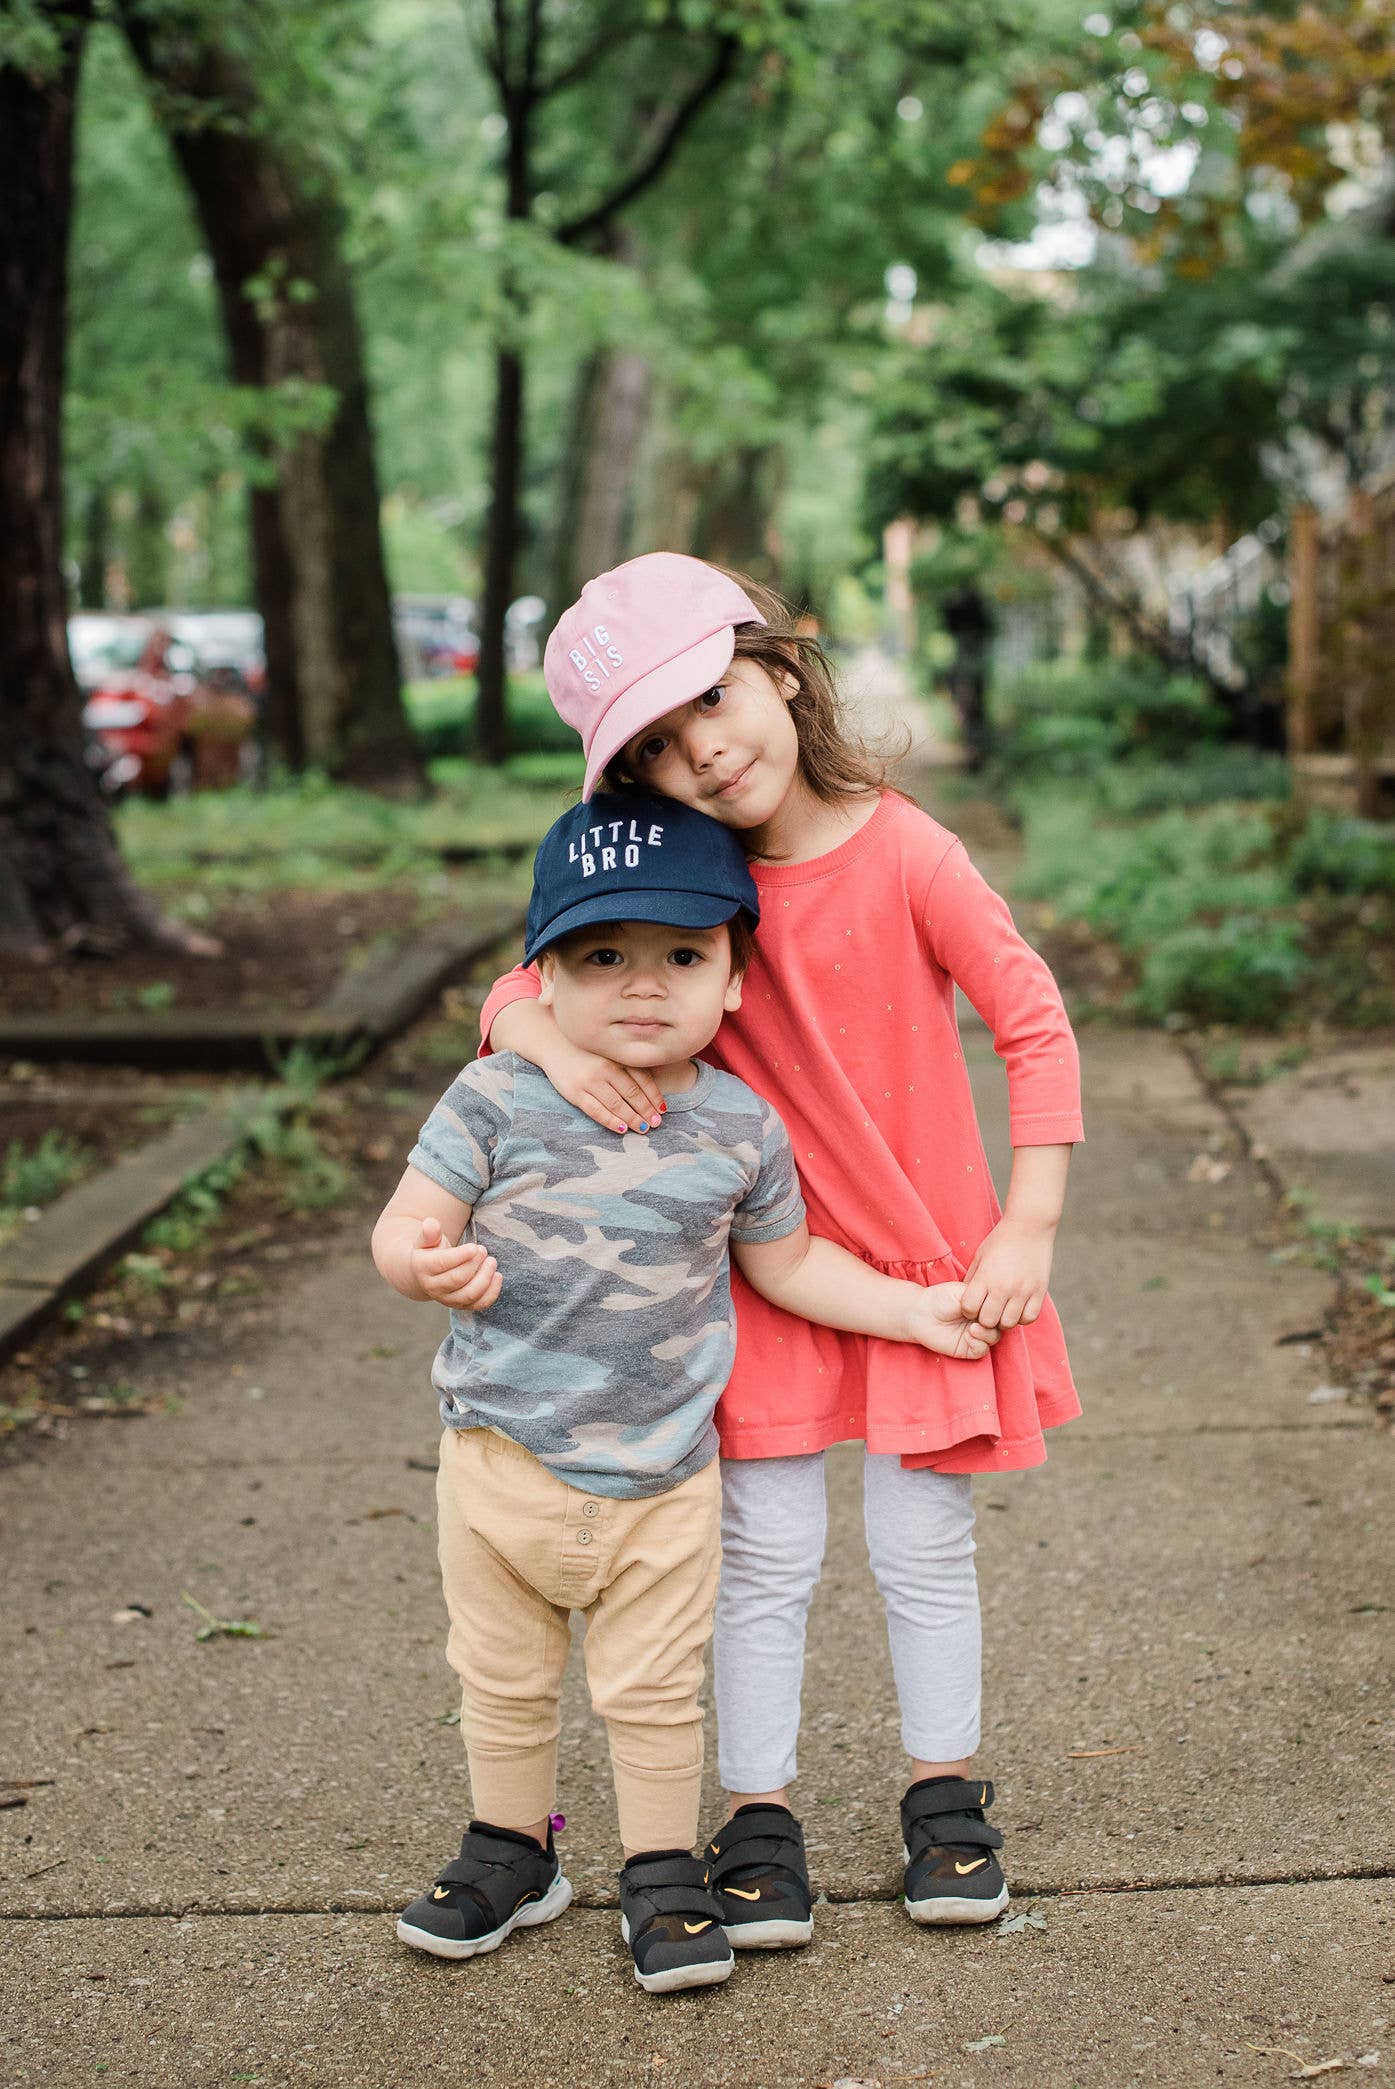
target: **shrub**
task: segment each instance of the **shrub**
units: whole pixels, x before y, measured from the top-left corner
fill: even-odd
[[[1000,762],[1014,773],[1067,775],[1144,753],[1166,760],[1184,757],[1200,744],[1218,741],[1225,727],[1225,715],[1203,683],[1141,656],[1130,656],[1114,662],[1044,662],[1018,675],[995,697],[993,708]]]
[[[1395,894],[1395,832],[1388,826],[1315,809],[1284,849],[1285,864],[1295,887],[1302,892],[1317,891],[1352,894],[1380,893]]]
[[[413,733],[423,758],[429,761],[474,753],[478,690],[473,678],[446,682],[418,682],[407,685],[406,702]],[[576,754],[579,747],[578,735],[554,712],[540,674],[511,677],[507,700],[507,714],[512,750],[518,754]]]
[[[47,1203],[73,1182],[83,1171],[87,1155],[82,1145],[61,1131],[48,1130],[28,1152],[20,1141],[14,1141],[9,1145],[0,1164],[0,1208],[18,1212]]]
[[[1300,927],[1295,921],[1237,915],[1217,925],[1195,924],[1158,939],[1144,955],[1134,1003],[1140,1012],[1154,1022],[1179,1013],[1202,1021],[1267,1026],[1282,1017],[1310,973],[1311,965],[1300,944]]]
[[[1288,765],[1282,755],[1241,748],[1206,744],[1196,748],[1184,759],[1167,765],[1143,759],[1106,768],[1094,780],[1101,807],[1116,816],[1133,817],[1228,802],[1286,801],[1289,790]]]

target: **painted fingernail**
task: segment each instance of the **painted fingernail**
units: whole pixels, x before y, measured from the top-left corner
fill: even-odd
[[[651,1128],[656,1128],[660,1126],[662,1120],[661,1115],[654,1115],[649,1121]]]
[[[612,1127],[613,1131],[624,1134],[628,1128],[622,1121],[614,1121]]]

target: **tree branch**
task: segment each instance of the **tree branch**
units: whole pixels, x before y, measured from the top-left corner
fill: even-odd
[[[1230,711],[1242,692],[1222,682],[1187,640],[1181,640],[1170,630],[1149,618],[1136,602],[1088,563],[1082,554],[1068,542],[1036,527],[1031,532],[1038,543],[1081,584],[1088,594],[1122,621],[1141,648],[1171,667],[1187,667],[1197,674]]]
[[[587,75],[601,59],[639,36],[657,33],[664,24],[638,21],[595,39],[555,73],[538,84],[538,99],[546,99],[572,85]]]
[[[525,28],[522,89],[524,95],[530,103],[536,98],[538,69],[542,38],[542,0],[528,0]]]
[[[704,106],[718,93],[733,70],[740,47],[736,37],[723,37],[718,43],[706,73],[679,104],[648,155],[635,170],[594,207],[560,226],[554,235],[561,245],[575,245],[597,230],[656,180]]]

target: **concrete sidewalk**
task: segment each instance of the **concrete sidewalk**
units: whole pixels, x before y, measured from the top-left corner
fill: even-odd
[[[1016,1905],[1045,1922],[1003,1935],[916,1933],[897,1909],[899,1756],[884,1634],[861,1542],[858,1450],[831,1456],[832,1545],[812,1625],[800,1800],[824,1908],[809,1952],[743,1961],[727,1989],[655,2002],[632,1984],[611,1911],[617,1854],[603,1738],[573,1667],[564,1732],[566,1857],[579,1908],[473,1967],[425,1963],[396,1945],[390,1917],[454,1847],[468,1805],[433,1555],[434,1407],[425,1381],[437,1322],[376,1283],[358,1215],[190,1366],[152,1361],[144,1389],[185,1395],[179,1412],[88,1427],[0,1476],[5,1556],[3,1778],[37,1781],[0,1818],[0,2082],[13,2083],[408,2085],[422,2079],[495,2085],[939,2083],[1041,2085],[1272,2083],[1325,2058],[1381,2079],[1395,2054],[1395,1814],[1390,1748],[1390,1441],[1362,1410],[1308,1401],[1321,1373],[1310,1345],[1330,1279],[1268,1255],[1269,1193],[1175,1048],[1156,1036],[1085,1034],[1090,1139],[1077,1158],[1056,1286],[1087,1408],[1038,1473],[982,1481],[977,1498],[988,1660],[984,1770],[996,1779]],[[1005,1149],[1005,1095],[986,1036],[967,1039],[997,1166]],[[221,1618],[255,1618],[273,1638],[198,1642],[184,1590]],[[1230,1160],[1222,1181],[1195,1180],[1198,1153]]]

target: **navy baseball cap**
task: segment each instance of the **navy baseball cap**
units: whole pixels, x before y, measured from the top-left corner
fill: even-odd
[[[537,850],[525,935],[525,963],[574,930],[596,923],[638,921],[694,928],[713,928],[743,911],[754,928],[759,918],[759,897],[736,832],[679,801],[659,797],[604,794],[570,809],[552,826]]]

